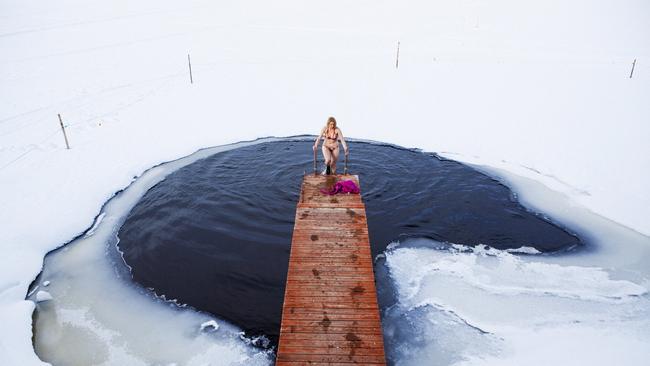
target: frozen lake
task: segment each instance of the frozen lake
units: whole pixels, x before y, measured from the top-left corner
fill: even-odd
[[[176,363],[190,365],[217,357],[217,364],[271,363],[276,345],[293,222],[301,175],[311,168],[311,139],[297,138],[263,140],[203,150],[188,157],[153,168],[106,204],[95,225],[84,235],[46,258],[45,268],[31,294],[34,299],[46,293],[54,299],[38,303],[36,316],[36,351],[43,360],[58,364]],[[360,175],[367,210],[372,250],[375,255],[379,297],[390,364],[419,364],[424,356],[436,358],[441,365],[471,359],[475,344],[484,356],[501,355],[505,342],[492,327],[530,325],[517,319],[530,307],[530,317],[577,325],[619,302],[614,314],[648,314],[646,288],[629,281],[609,279],[609,274],[599,268],[562,266],[546,263],[598,252],[597,244],[582,240],[544,215],[530,211],[516,201],[517,195],[497,180],[466,165],[414,150],[383,144],[352,141],[350,170]],[[575,322],[557,314],[580,307],[586,319]],[[476,319],[462,314],[468,302],[484,308]],[[483,315],[497,316],[484,324]],[[547,308],[535,308],[535,303],[545,303]],[[467,296],[485,301],[465,301]],[[162,353],[154,344],[165,345]],[[78,352],[77,344],[88,352]]]

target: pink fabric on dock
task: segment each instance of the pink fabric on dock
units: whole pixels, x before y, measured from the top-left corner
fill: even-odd
[[[333,195],[341,193],[354,194],[359,194],[360,192],[359,188],[354,181],[350,180],[344,180],[338,182],[331,187],[329,191],[327,190],[321,190],[322,194]]]

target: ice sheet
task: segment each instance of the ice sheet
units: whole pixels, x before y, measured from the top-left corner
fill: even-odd
[[[650,356],[650,269],[647,265],[650,254],[650,238],[593,213],[570,201],[564,194],[550,190],[541,183],[497,169],[483,168],[511,185],[525,205],[539,209],[588,239],[587,249],[577,253],[537,254],[525,249],[524,253],[511,253],[482,246],[471,248],[459,244],[441,243],[418,238],[404,243],[395,243],[388,249],[379,265],[388,267],[389,280],[398,292],[396,303],[385,312],[384,322],[390,358],[401,365],[420,365],[425,359],[434,360],[436,365],[521,365],[576,364],[609,365],[613,364],[644,365]]]
[[[650,233],[650,155],[648,151],[650,76],[650,4],[640,0],[558,1],[521,2],[516,0],[435,2],[427,1],[331,1],[324,3],[285,1],[125,1],[95,2],[66,0],[58,1],[0,1],[0,251],[0,364],[40,365],[30,348],[31,302],[23,301],[29,285],[41,269],[43,255],[88,229],[105,201],[150,167],[208,147],[268,136],[284,136],[317,132],[329,114],[336,115],[345,135],[441,152],[464,161],[479,160],[481,165],[498,166],[505,161],[508,169],[527,169],[542,180],[546,178],[583,206],[646,235]],[[601,246],[622,263],[638,261],[635,251],[619,252],[615,244]],[[61,113],[73,149],[66,151],[58,122]],[[195,84],[189,84],[187,53],[191,53]],[[397,40],[401,42],[399,70],[395,68]],[[637,59],[634,78],[628,78],[633,59]]]
[[[43,271],[29,299],[37,302],[34,343],[37,353],[42,359],[57,365],[148,365],[157,364],[200,365],[268,365],[272,363],[272,351],[259,350],[251,345],[252,341],[243,338],[241,330],[221,320],[217,323],[215,319],[184,306],[177,306],[175,302],[157,298],[155,293],[135,285],[117,247],[119,228],[132,208],[147,190],[178,168],[215,153],[247,144],[207,149],[182,159],[153,168],[107,203],[91,228],[82,236],[47,257]],[[48,282],[47,292],[40,290]]]
[[[567,266],[537,261],[536,256],[518,257],[503,251],[465,248],[444,250],[424,248],[422,242],[417,248],[401,247],[387,253],[386,262],[398,292],[399,303],[388,311],[383,324],[388,331],[391,357],[399,365],[420,365],[428,358],[430,365],[487,365],[498,364],[517,365],[580,364],[608,365],[620,363],[631,365],[644,365],[650,355],[650,299],[647,286],[625,280],[615,280],[602,268]]]

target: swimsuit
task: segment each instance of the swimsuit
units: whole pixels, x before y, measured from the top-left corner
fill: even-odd
[[[335,143],[336,143],[336,146],[332,147],[331,146],[327,146],[327,144],[323,144],[328,148],[328,149],[333,150],[339,147],[337,142],[338,138],[338,132],[335,131],[334,138],[330,137],[326,135],[325,138],[327,140],[331,140]],[[325,142],[327,143],[327,141]]]

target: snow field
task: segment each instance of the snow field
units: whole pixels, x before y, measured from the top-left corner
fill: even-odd
[[[513,1],[374,1],[307,3],[295,0],[270,3],[261,1],[128,1],[92,2],[73,0],[13,2],[2,0],[0,20],[0,250],[0,364],[40,365],[32,350],[30,328],[33,302],[24,300],[29,284],[40,271],[44,255],[89,228],[104,202],[151,166],[185,156],[201,148],[269,136],[285,136],[317,132],[329,114],[336,116],[345,135],[441,152],[454,159],[514,171],[562,192],[574,203],[646,235],[650,234],[650,182],[649,125],[650,5],[643,0],[557,1],[523,2]],[[621,252],[611,243],[600,243],[598,248],[616,256],[617,263],[644,265],[634,254],[644,250],[635,240],[634,252]],[[72,149],[66,151],[56,117],[60,112],[66,124]],[[186,61],[191,53],[195,83],[190,86]],[[401,41],[399,70],[394,68],[397,41]],[[634,78],[628,79],[631,62],[638,59]]]

